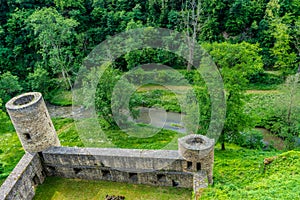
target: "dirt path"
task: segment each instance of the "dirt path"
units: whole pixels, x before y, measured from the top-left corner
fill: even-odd
[[[139,90],[136,91],[144,91],[159,90],[171,90],[169,89],[174,90],[187,90],[192,87],[186,86],[177,86],[171,85],[167,86],[153,85],[145,85],[147,86],[143,86],[137,89]]]
[[[281,93],[277,90],[246,90],[246,94],[278,94]]]

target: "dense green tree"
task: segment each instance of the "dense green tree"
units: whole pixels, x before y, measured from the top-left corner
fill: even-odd
[[[228,42],[224,42],[222,43],[215,43],[209,44],[205,43],[202,45],[208,52],[213,58],[217,65],[221,71],[225,68],[231,69],[238,72],[242,73],[244,78],[248,79],[253,75],[258,74],[256,73],[262,72],[263,68],[263,64],[261,56],[259,54],[261,50],[258,46],[258,44],[252,44],[244,42],[237,44],[231,44]]]
[[[54,0],[55,5],[62,10],[64,10],[66,8],[71,8],[69,7],[76,8],[84,8],[83,4],[84,0],[79,0],[75,1],[71,0]]]
[[[223,79],[225,83],[226,97],[226,117],[223,130],[222,130],[219,141],[220,141],[222,150],[225,150],[225,142],[231,142],[238,143],[241,139],[241,132],[246,130],[252,126],[252,121],[250,117],[244,110],[245,100],[245,96],[244,92],[243,87],[246,83],[246,81],[241,72],[237,72],[227,68],[225,68],[222,72]]]
[[[277,18],[272,21],[272,26],[274,27],[274,31],[272,33],[275,39],[275,42],[273,48],[271,49],[272,55],[273,55],[275,59],[275,63],[274,68],[279,68],[281,71],[289,73],[291,71],[293,71],[295,62],[296,60],[296,55],[291,49],[291,40],[292,38],[289,33],[289,28],[287,24],[283,23],[281,18]]]
[[[300,73],[300,17],[296,17],[298,18],[296,19],[294,27],[293,26],[292,31],[293,43],[296,49],[296,53],[298,57],[296,58],[298,58],[297,63],[298,64],[297,73]]]
[[[27,77],[28,81],[29,87],[31,91],[42,92],[45,98],[47,99],[50,91],[50,89],[54,89],[52,81],[53,83],[55,80],[56,84],[54,85],[59,85],[59,81],[54,79],[53,78],[51,82],[51,79],[48,72],[43,68],[41,67],[37,67],[34,71],[33,73],[29,73],[28,78]]]
[[[196,134],[198,133],[203,135],[207,134],[207,131],[209,127],[211,119],[211,106],[210,97],[208,92],[207,87],[205,87],[193,86],[193,91],[191,90],[188,92],[184,98],[186,114],[183,118],[184,125],[187,130],[188,134]]]
[[[259,41],[264,49],[263,54],[264,52],[265,58],[265,63],[271,67],[281,71],[287,74],[290,74],[294,72],[296,58],[295,49],[292,48],[292,37],[291,33],[296,19],[299,11],[300,5],[298,0],[286,1],[282,1],[272,0],[267,3],[266,8],[264,19],[261,21],[261,25],[265,26],[264,29],[259,37],[264,39]],[[294,9],[298,7],[298,10]]]
[[[289,26],[290,25],[286,24],[291,22],[289,14],[287,12],[284,16],[280,16],[280,12],[281,6],[278,0],[272,0],[267,4],[266,15],[270,25],[269,30],[272,36],[274,37],[275,41],[273,46],[271,49],[271,54],[274,58],[274,68],[280,69],[281,71],[286,72],[290,72],[293,67],[296,58],[296,54],[291,51],[290,43],[291,45],[291,38],[290,33]]]
[[[58,13],[55,9],[51,8],[45,8],[35,11],[28,19],[29,23],[33,28],[38,40],[40,47],[39,53],[40,53],[43,59],[41,64],[39,64],[40,66],[49,67],[55,75],[56,74],[60,73],[65,81],[66,88],[71,88],[72,86],[70,74],[74,73],[78,69],[74,69],[74,53],[70,45],[72,44],[75,34],[74,29],[78,24],[78,22],[72,19],[67,19]]]
[[[22,88],[19,83],[18,77],[13,75],[10,72],[6,72],[6,73],[0,75],[0,96],[5,103],[11,98],[17,94],[22,90]]]
[[[245,97],[244,90],[250,76],[262,70],[262,66],[263,66],[261,58],[258,54],[259,50],[258,46],[247,43],[236,44],[232,44],[226,42],[222,43],[204,44],[204,48],[210,53],[221,72],[223,79],[225,87],[226,93],[226,118],[224,126],[219,140],[222,146],[222,150],[225,150],[225,142],[238,142],[241,137],[241,132],[248,128],[252,126],[252,120],[244,110],[245,101]]]
[[[3,53],[0,63],[1,65],[0,70],[5,71],[9,71],[13,74],[18,76],[21,80],[25,79],[29,72],[32,72],[35,62],[37,58],[35,49],[33,48],[34,42],[33,31],[27,26],[26,19],[32,14],[33,10],[25,9],[21,10],[17,9],[8,16],[7,22],[5,26],[5,31],[6,35],[4,39],[5,43],[5,48],[1,49]]]

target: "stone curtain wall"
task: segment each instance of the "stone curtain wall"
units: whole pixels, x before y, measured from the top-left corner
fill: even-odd
[[[56,176],[68,178],[75,178],[95,180],[103,180],[123,182],[161,186],[168,186],[189,188],[193,188],[193,179],[194,173],[190,172],[184,172],[182,168],[186,165],[186,161],[178,154],[178,151],[144,150],[114,149],[82,148],[52,147],[42,153],[43,157],[44,167],[48,176]]]
[[[196,194],[199,189],[207,187],[209,178],[205,164],[200,163],[204,168],[195,170],[191,162],[185,160],[177,151],[169,150],[145,150],[123,149],[95,148],[54,147],[51,147],[44,151],[39,153],[26,153],[13,171],[4,183],[0,189],[0,200],[17,200],[32,199],[34,196],[34,189],[38,184],[42,184],[46,176],[55,176],[69,178],[74,178],[94,180],[101,180],[123,182],[138,184],[144,184],[156,186],[165,186],[189,188],[193,188]]]
[[[35,194],[34,188],[43,182],[45,178],[45,174],[42,167],[40,159],[37,153],[26,153],[22,158],[6,180],[3,184],[0,189],[0,200],[29,200],[33,198]]]

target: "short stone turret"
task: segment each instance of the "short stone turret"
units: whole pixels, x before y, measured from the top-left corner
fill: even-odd
[[[30,152],[40,152],[46,149],[51,146],[60,146],[60,143],[52,122],[46,106],[41,93],[35,92],[29,92],[13,98],[6,104],[6,108],[15,128],[19,138],[25,151]]]
[[[191,134],[184,137],[178,139],[178,146],[179,154],[186,160],[187,160],[186,166],[184,167],[184,171],[196,172],[200,172],[202,170],[206,172],[207,173],[208,183],[212,184],[213,182],[213,174],[214,152],[214,143],[215,145],[214,139],[211,139],[205,136],[196,134]]]

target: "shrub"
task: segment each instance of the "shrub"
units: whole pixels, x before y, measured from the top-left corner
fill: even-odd
[[[258,72],[251,75],[249,79],[249,82],[252,83],[257,83],[267,85],[271,85],[276,84],[274,85],[282,84],[284,82],[284,78],[281,76],[276,74],[268,73],[267,73],[263,71],[258,71]]]
[[[256,130],[252,130],[250,131],[249,131],[241,133],[241,135],[239,143],[240,146],[251,149],[261,149],[263,146],[264,145],[262,141],[263,139],[263,135],[260,131]]]

